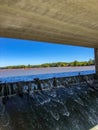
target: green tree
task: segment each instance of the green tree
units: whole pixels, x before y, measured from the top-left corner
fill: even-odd
[[[78,66],[78,61],[75,60],[73,63],[73,66]]]

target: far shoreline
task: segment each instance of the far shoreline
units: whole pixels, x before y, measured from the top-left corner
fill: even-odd
[[[89,68],[94,67],[95,67],[95,65],[91,65],[89,66],[70,66],[62,67],[64,66],[54,67],[40,67],[28,68],[0,68],[0,70],[25,70],[38,69],[45,69],[58,68],[82,68],[80,67],[85,68],[86,67],[87,68],[91,67]]]

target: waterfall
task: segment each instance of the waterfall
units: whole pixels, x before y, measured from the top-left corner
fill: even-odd
[[[2,87],[1,92],[1,96],[4,96],[4,85],[1,85],[1,89]]]
[[[24,82],[14,83],[2,84],[0,87],[0,122],[1,120],[0,126],[1,130],[3,130],[4,127],[9,130],[28,130],[26,129],[33,130],[44,130],[42,129],[49,130],[88,130],[92,128],[98,124],[98,78],[93,75],[83,76],[80,75],[76,77],[59,78],[55,78],[55,82],[57,83],[53,84],[53,79],[41,80],[37,82],[37,81]],[[7,95],[5,95],[6,93],[6,89],[8,95],[15,95],[11,97],[10,97],[7,102],[6,104],[2,104],[2,98]],[[22,93],[23,94],[22,98],[18,95]],[[8,89],[5,88],[6,85]],[[38,86],[40,83],[40,87]]]
[[[2,130],[2,128],[8,129],[7,128],[9,125],[10,119],[8,114],[6,110],[5,111],[5,106],[2,102],[2,98],[0,98],[0,129]]]

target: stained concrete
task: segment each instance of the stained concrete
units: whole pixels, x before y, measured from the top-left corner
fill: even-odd
[[[49,42],[56,43],[70,44],[72,45],[85,46],[89,47],[98,48],[98,0],[0,0],[0,36],[3,37],[7,37],[23,39],[34,40]]]

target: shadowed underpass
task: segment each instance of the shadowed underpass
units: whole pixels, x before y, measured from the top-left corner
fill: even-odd
[[[64,78],[56,79],[54,84],[52,78],[42,82],[37,79],[38,83],[36,82],[28,82],[8,83],[0,84],[0,130],[62,130],[88,130],[98,124],[98,71],[98,9],[98,1],[96,0],[47,0],[49,1],[41,0],[0,0],[0,36],[3,37],[23,39],[30,40],[34,40],[53,43],[66,44],[88,47],[91,47],[95,49],[95,65],[96,75],[82,76],[75,77],[69,78]]]

